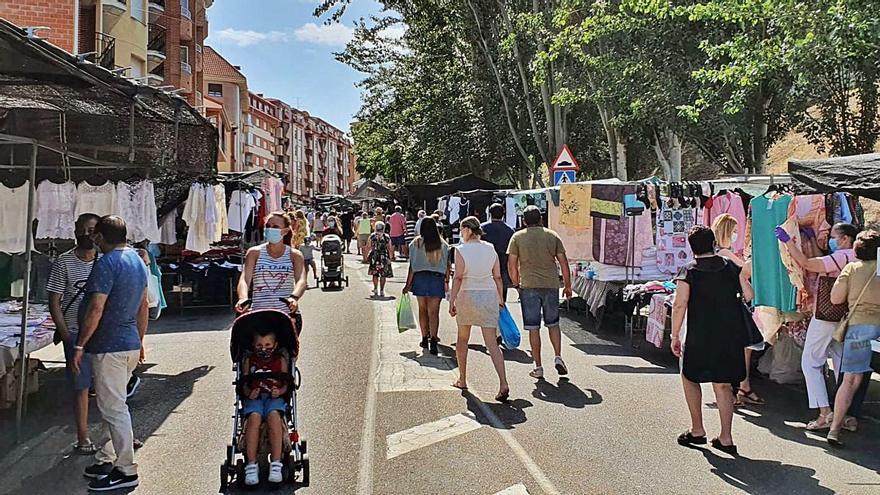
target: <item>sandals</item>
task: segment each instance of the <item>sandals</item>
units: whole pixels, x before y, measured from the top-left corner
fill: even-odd
[[[495,400],[498,402],[505,403],[509,400],[510,391],[508,388],[508,390],[501,392],[500,392],[495,396]]]
[[[820,415],[817,419],[810,422],[806,425],[806,430],[811,431],[821,431],[829,429],[831,426],[833,418],[833,412],[826,415]]]
[[[467,391],[468,389],[469,388],[465,385],[462,385],[457,381],[452,384],[452,387],[458,389],[462,391]]]
[[[858,428],[858,422],[857,418],[850,416],[846,416],[841,427],[845,430],[852,432],[856,432]]]
[[[826,438],[828,443],[833,446],[837,447],[841,447],[844,445],[840,438],[840,430],[830,430]]]
[[[99,450],[98,446],[91,442],[87,444],[81,444],[77,443],[73,445],[73,452],[77,455],[94,455]]]
[[[680,435],[677,439],[678,444],[683,446],[704,445],[707,443],[707,439],[705,435],[699,436],[694,436],[690,431],[686,431]]]
[[[723,452],[735,457],[738,456],[737,448],[734,444],[728,445],[723,445],[718,438],[714,438],[711,442],[712,447]]]
[[[766,402],[751,390],[738,390],[736,398],[735,406],[741,406],[745,404],[756,405],[764,405]]]

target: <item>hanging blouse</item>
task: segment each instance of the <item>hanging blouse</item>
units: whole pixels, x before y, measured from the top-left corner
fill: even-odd
[[[28,202],[29,182],[25,181],[22,186],[15,188],[8,188],[0,182],[0,223],[3,227],[0,233],[0,252],[13,254],[25,252],[26,248],[27,236],[32,231],[27,224],[28,216]]]
[[[229,233],[229,223],[226,206],[226,195],[224,186],[220,185],[214,185],[213,190],[215,202],[216,216],[214,225],[213,242],[218,242],[222,240],[222,236]]]
[[[108,181],[103,184],[95,186],[83,181],[77,185],[75,215],[78,218],[81,214],[90,213],[100,216],[110,215],[118,213],[117,204],[117,186]]]
[[[229,206],[227,211],[228,225],[228,229],[238,232],[243,233],[256,205],[256,201],[249,191],[233,190],[230,196]]]
[[[782,261],[778,242],[775,235],[775,228],[786,221],[792,196],[788,195],[781,195],[772,199],[762,195],[754,198],[751,203],[752,249],[753,259],[752,283],[755,293],[754,306],[769,306],[784,312],[794,311],[796,307],[796,297],[795,288],[791,283],[785,266]]]
[[[129,239],[135,242],[146,240],[157,242],[160,238],[157,216],[157,210],[155,202],[154,188],[151,181],[141,181],[133,184],[129,184],[125,182],[119,182],[117,186],[117,203],[118,213],[125,221],[127,226]]]
[[[37,211],[36,216],[38,220],[37,233],[36,237],[42,239],[73,239],[75,235],[75,224],[74,206],[76,202],[77,189],[75,183],[67,181],[59,185],[47,180],[40,183],[37,188]]]
[[[185,248],[188,250],[203,253],[209,250],[212,239],[208,234],[206,218],[206,190],[210,187],[203,184],[194,183],[191,187],[182,217],[189,227],[186,240]],[[213,192],[211,200],[213,201]]]

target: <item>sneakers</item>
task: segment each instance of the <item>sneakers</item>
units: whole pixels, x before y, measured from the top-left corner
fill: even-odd
[[[109,463],[97,463],[87,467],[84,472],[84,476],[89,478],[96,479],[100,479],[105,477],[109,475],[113,469],[113,464],[108,462]]]
[[[536,368],[532,370],[529,374],[530,377],[537,379],[543,379],[544,377],[544,372],[542,367],[536,367]]]
[[[139,481],[137,474],[128,476],[123,473],[118,469],[114,468],[107,476],[95,480],[90,483],[88,487],[89,491],[96,492],[110,491],[125,488],[138,487]]]
[[[568,374],[568,370],[564,362],[560,356],[555,356],[555,367],[559,376],[563,376]]]
[[[282,474],[283,463],[280,461],[274,461],[270,463],[268,479],[268,482],[273,483],[281,483],[283,479]]]
[[[259,466],[256,464],[247,464],[245,467],[245,486],[255,486],[259,484]]]
[[[126,398],[132,397],[141,383],[141,379],[133,373],[127,385],[127,389]]]
[[[385,298],[385,295],[384,290],[380,290],[379,293],[379,297],[381,298]]]

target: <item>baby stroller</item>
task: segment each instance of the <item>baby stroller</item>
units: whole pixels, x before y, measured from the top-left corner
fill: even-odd
[[[293,371],[289,374],[269,373],[252,373],[247,379],[262,378],[286,381],[289,390],[284,398],[288,407],[283,419],[287,431],[283,443],[283,478],[285,482],[294,483],[298,481],[301,486],[308,486],[310,481],[309,460],[306,440],[301,438],[298,429],[297,406],[297,391],[301,384],[301,374],[295,364],[299,349],[298,336],[294,323],[290,316],[284,312],[273,310],[258,310],[243,314],[237,318],[232,327],[230,349],[235,375],[236,398],[233,420],[232,441],[227,447],[226,458],[220,469],[220,493],[227,493],[231,484],[238,483],[244,487],[244,429],[245,419],[241,413],[243,405],[242,384],[243,386],[241,363],[250,354],[255,330],[261,328],[273,328],[276,332],[278,348],[289,357],[289,369]],[[261,445],[258,450],[261,470],[264,474],[267,469],[267,450],[266,431],[261,433]]]
[[[334,287],[342,289],[343,281],[347,287],[349,283],[348,277],[344,274],[343,251],[343,242],[339,236],[331,234],[332,235],[325,235],[321,241],[321,281],[323,289]]]

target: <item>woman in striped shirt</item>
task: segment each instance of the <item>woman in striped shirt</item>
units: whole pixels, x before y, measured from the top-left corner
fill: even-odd
[[[273,309],[293,313],[298,312],[298,302],[307,288],[304,266],[304,257],[298,250],[291,247],[292,234],[291,230],[292,222],[286,213],[280,211],[269,214],[265,219],[264,237],[267,242],[249,249],[246,255],[242,274],[237,287],[238,301],[235,309],[240,313],[250,310]]]

